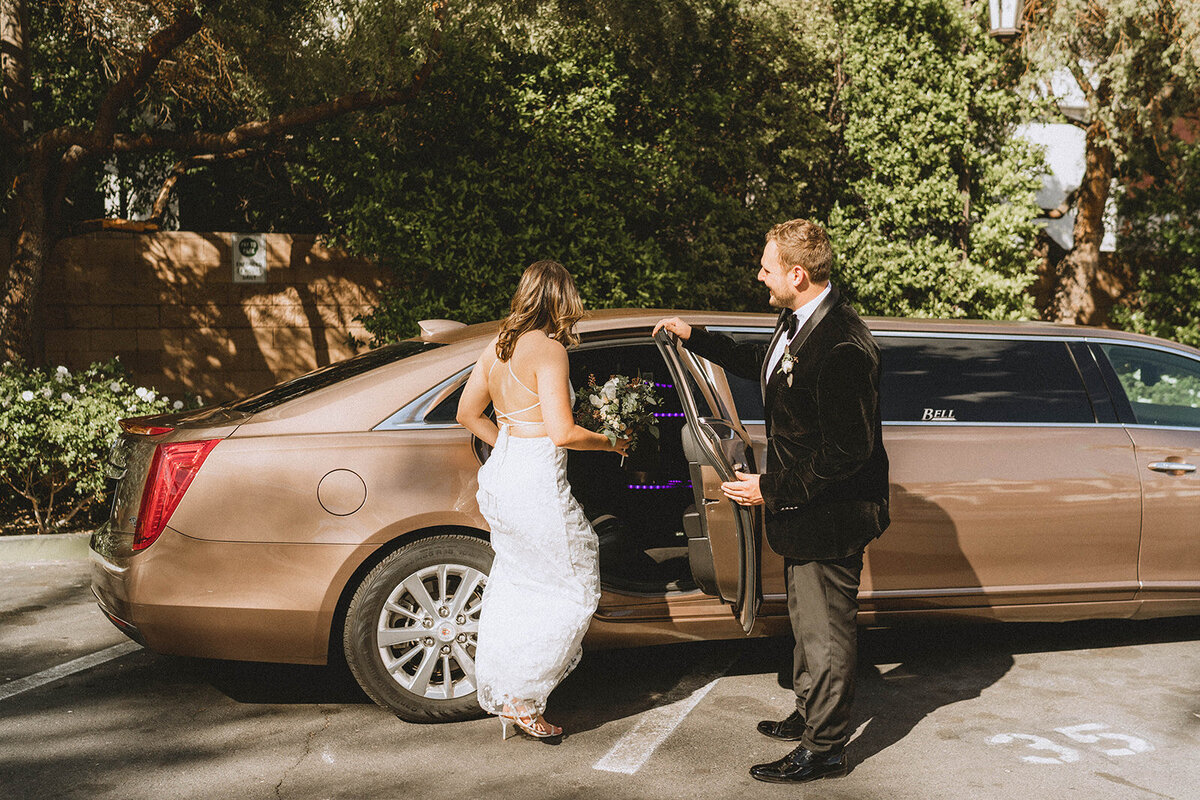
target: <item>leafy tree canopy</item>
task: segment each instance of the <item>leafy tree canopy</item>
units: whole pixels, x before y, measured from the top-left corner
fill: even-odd
[[[823,60],[789,28],[788,18],[772,6],[664,0],[648,8],[646,3],[569,4],[523,23],[524,35],[483,49],[448,46],[427,94],[401,112],[359,119],[351,134],[312,142],[309,176],[329,198],[330,222],[345,244],[375,256],[394,269],[395,284],[369,326],[383,337],[411,335],[417,319],[434,316],[476,321],[502,316],[520,271],[531,261],[550,256],[569,266],[592,307],[636,305],[762,307],[753,278],[765,222],[820,204],[828,180],[822,175],[827,159]]]
[[[833,9],[840,33],[838,67],[841,157],[837,178],[838,200],[831,214],[831,232],[842,253],[842,268],[862,307],[876,314],[1000,318],[1027,317],[1033,312],[1026,291],[1033,279],[1040,157],[1011,135],[1022,110],[1011,88],[1015,75],[1002,47],[992,40],[976,18],[964,15],[961,4],[932,0],[899,0],[887,4],[863,0],[837,0]]]
[[[381,339],[411,335],[417,319],[444,316],[470,322],[502,316],[519,272],[535,258],[556,257],[573,270],[590,305],[763,309],[763,292],[754,280],[764,232],[775,222],[802,215],[830,224],[840,256],[840,280],[874,313],[1011,316],[1030,313],[1024,290],[1031,280],[1038,158],[1009,138],[1018,110],[1006,65],[980,26],[941,0],[906,3],[906,9],[864,2],[715,2],[711,0],[659,0],[655,3],[562,4],[519,24],[524,35],[470,50],[448,47],[425,97],[393,114],[357,119],[351,135],[313,140],[305,173],[314,192],[328,197],[330,226],[348,246],[375,256],[394,269],[395,283],[368,325]]]
[[[240,219],[258,229],[319,230],[390,268],[395,279],[368,325],[381,340],[410,336],[420,318],[450,317],[468,322],[502,316],[519,272],[535,258],[558,258],[574,272],[590,305],[763,309],[765,295],[754,279],[764,233],[775,222],[802,215],[829,225],[840,258],[837,279],[871,313],[1009,317],[1028,314],[1037,158],[1009,137],[1018,116],[1014,68],[957,0],[627,0],[433,4],[408,0],[292,0],[267,7],[252,0],[146,0],[140,6],[106,0],[50,0],[35,9],[36,131],[66,130],[68,143],[95,124],[123,77],[137,73],[149,42],[185,17],[193,27],[120,106],[113,135],[100,144],[80,138],[87,159],[66,198],[84,198],[106,157],[138,164],[149,196],[164,174],[179,193],[182,225],[216,230]],[[333,97],[377,113],[341,116],[330,112]]]
[[[1084,322],[1099,322],[1093,297],[1102,270],[1100,244],[1111,223],[1105,220],[1112,190],[1123,213],[1132,215],[1131,228],[1144,230],[1151,217],[1188,212],[1188,207],[1177,205],[1194,192],[1179,181],[1195,181],[1195,174],[1181,167],[1188,157],[1177,147],[1181,120],[1195,119],[1200,81],[1200,5],[1192,0],[1029,0],[1026,4],[1023,49],[1028,65],[1022,87],[1028,95],[1041,97],[1040,118],[1071,123],[1086,131],[1085,171],[1081,184],[1059,211],[1075,213],[1072,249],[1055,271],[1056,295],[1051,314],[1056,319]],[[1164,308],[1185,301],[1184,294],[1160,304],[1156,287],[1182,286],[1174,277],[1153,274],[1156,261],[1142,262],[1146,237],[1135,236],[1127,243],[1118,241],[1118,257],[1132,272],[1134,283],[1148,292],[1143,309]],[[1151,187],[1161,196],[1125,201],[1126,196]],[[1063,100],[1072,108],[1069,114],[1062,111]],[[1186,302],[1196,296],[1194,285]],[[1124,311],[1116,316],[1132,321]]]

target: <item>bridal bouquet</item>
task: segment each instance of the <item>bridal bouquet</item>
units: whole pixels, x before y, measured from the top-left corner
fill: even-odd
[[[598,385],[594,375],[590,375],[587,384],[580,391],[574,414],[576,423],[586,429],[606,435],[614,445],[619,438],[630,438],[632,450],[641,435],[648,434],[658,438],[659,432],[652,409],[660,404],[660,399],[653,385],[637,378],[614,374],[602,385]]]

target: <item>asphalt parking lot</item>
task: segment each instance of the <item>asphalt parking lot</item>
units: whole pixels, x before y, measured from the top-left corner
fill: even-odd
[[[521,737],[502,742],[495,719],[440,725],[407,725],[371,704],[342,669],[236,663],[160,656],[132,645],[99,614],[91,600],[86,562],[0,564],[0,798],[413,798],[671,798],[792,797],[876,800],[955,798],[1199,798],[1200,783],[1200,618],[1142,622],[934,626],[862,631],[857,736],[850,749],[853,771],[844,778],[800,787],[759,784],[748,777],[749,765],[778,757],[789,749],[754,732],[755,721],[789,711],[789,693],[777,680],[787,657],[786,642],[758,640],[591,652],[552,698],[548,716],[571,734],[556,748]]]

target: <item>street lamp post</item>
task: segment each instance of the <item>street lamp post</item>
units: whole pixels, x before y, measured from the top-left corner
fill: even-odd
[[[1023,0],[989,0],[990,24],[990,34],[997,39],[1009,38],[1018,35],[1023,5]]]

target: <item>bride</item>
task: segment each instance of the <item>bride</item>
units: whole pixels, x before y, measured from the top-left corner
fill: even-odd
[[[556,261],[537,261],[525,270],[498,336],[485,347],[465,387],[457,412],[457,421],[495,449],[478,473],[478,504],[489,525],[495,557],[482,602],[475,660],[478,701],[486,712],[500,716],[505,739],[511,725],[541,740],[560,737],[563,731],[543,718],[548,695],[580,660],[582,639],[600,597],[596,535],[570,491],[566,476],[566,449],[627,452],[628,440],[618,440],[614,447],[606,436],[575,425],[566,347],[579,343],[572,326],[583,317],[583,305],[571,275]],[[498,427],[486,414],[489,403],[494,405]]]

